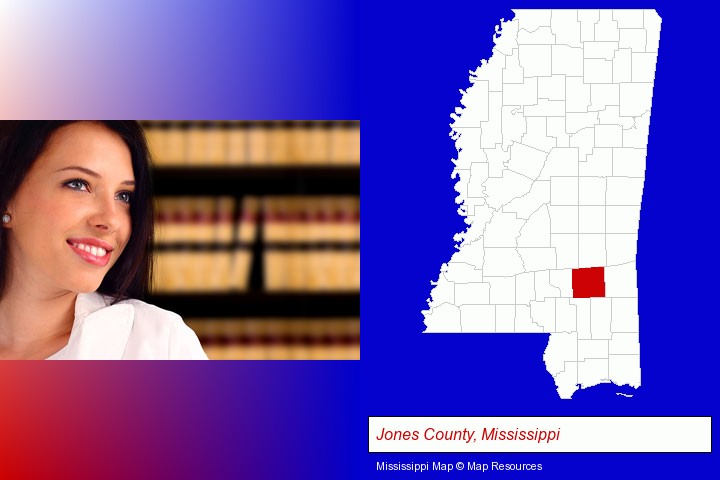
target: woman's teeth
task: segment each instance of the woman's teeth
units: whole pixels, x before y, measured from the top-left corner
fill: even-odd
[[[105,248],[92,246],[80,243],[72,243],[73,246],[90,254],[94,256],[100,257],[104,257],[108,252],[104,249]]]

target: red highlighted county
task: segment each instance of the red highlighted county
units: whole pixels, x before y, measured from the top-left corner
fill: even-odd
[[[572,269],[572,280],[573,298],[605,297],[604,267],[594,267],[590,268]]]

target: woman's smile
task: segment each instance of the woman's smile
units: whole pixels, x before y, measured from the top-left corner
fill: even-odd
[[[95,238],[73,238],[67,240],[67,243],[76,254],[86,262],[92,265],[103,267],[107,265],[111,258],[112,246],[106,242]]]

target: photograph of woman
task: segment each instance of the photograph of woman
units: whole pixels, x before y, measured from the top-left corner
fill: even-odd
[[[0,359],[207,359],[196,335],[178,315],[143,302],[148,293],[152,267],[153,209],[148,148],[141,127],[135,121],[1,121],[0,129]]]

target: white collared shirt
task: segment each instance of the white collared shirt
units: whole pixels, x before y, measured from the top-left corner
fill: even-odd
[[[68,344],[51,356],[47,360],[100,359],[114,360],[127,359],[208,359],[195,333],[182,321],[181,317],[176,314],[138,300],[130,299],[111,305],[111,298],[95,292],[84,294],[78,294],[75,306],[75,317]]]

